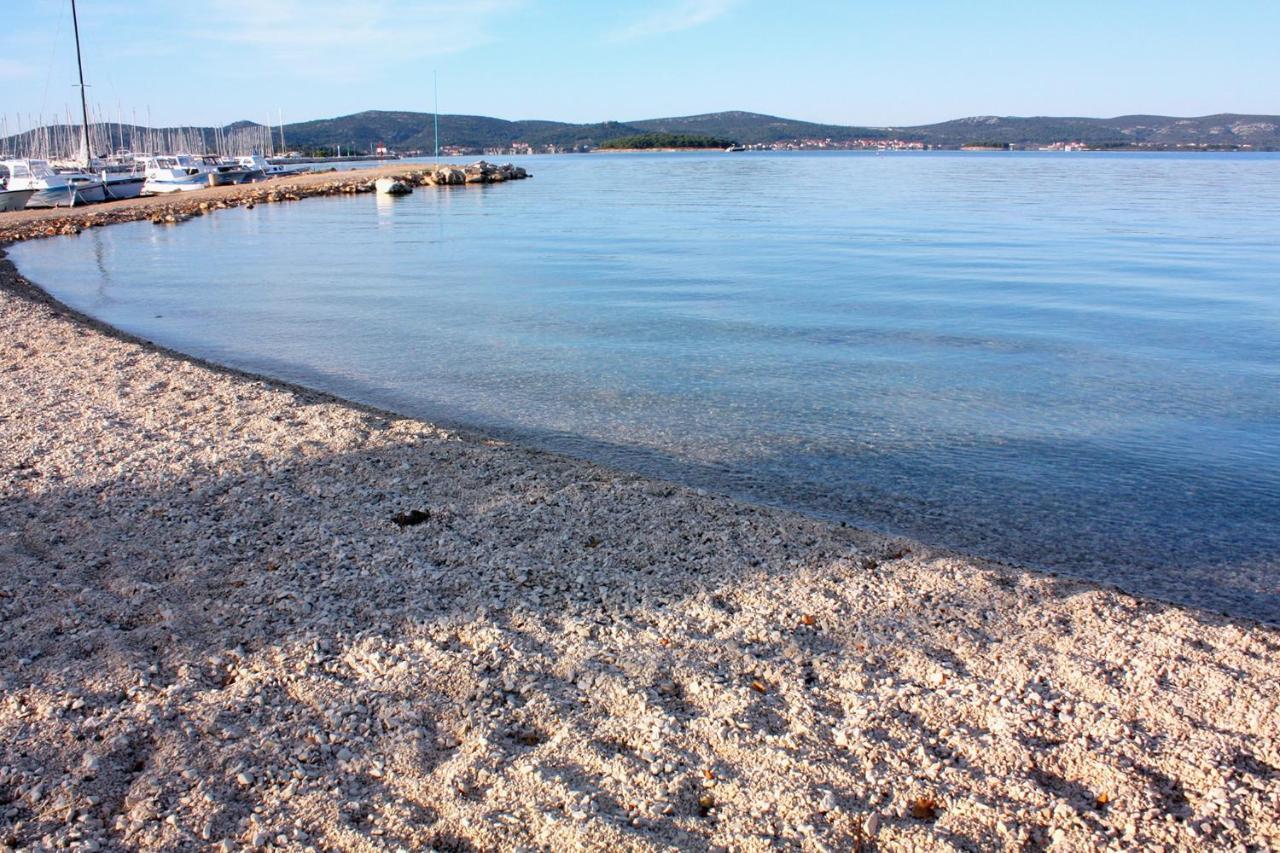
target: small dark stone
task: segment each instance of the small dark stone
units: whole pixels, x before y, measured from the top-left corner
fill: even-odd
[[[529,747],[537,746],[545,742],[547,739],[541,732],[534,728],[530,727],[522,727],[512,731],[512,739],[518,743]]]
[[[426,522],[430,517],[429,511],[415,509],[405,513],[400,513],[392,517],[392,522],[401,527],[415,526]]]

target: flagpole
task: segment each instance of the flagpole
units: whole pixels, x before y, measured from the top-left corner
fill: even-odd
[[[438,72],[433,69],[434,120],[434,153],[436,164],[438,167],[439,155],[439,125],[438,102]]]

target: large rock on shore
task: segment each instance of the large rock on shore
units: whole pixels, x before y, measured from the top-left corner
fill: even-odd
[[[411,184],[399,178],[389,177],[384,178],[380,178],[375,181],[375,189],[379,194],[392,195],[404,195],[409,194],[413,191]]]

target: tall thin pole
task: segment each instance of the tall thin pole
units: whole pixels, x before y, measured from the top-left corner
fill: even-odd
[[[83,151],[87,166],[91,164],[91,155],[89,135],[89,123],[81,54],[81,50],[78,29],[78,20],[75,0],[71,0],[71,6],[73,18],[73,27],[75,36],[79,83],[82,105],[83,131],[82,135]]]
[[[433,69],[433,86],[434,108],[434,153],[436,164],[438,166],[439,156],[439,124],[438,101],[438,73]]]

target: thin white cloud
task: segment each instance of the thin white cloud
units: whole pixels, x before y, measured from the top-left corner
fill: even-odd
[[[709,23],[721,17],[737,4],[738,0],[681,0],[676,3],[665,6],[613,32],[610,37],[617,42],[677,32]]]
[[[439,0],[430,3],[419,0],[365,0],[356,4],[346,0],[217,0],[199,7],[203,19],[218,21],[219,26],[206,28],[207,36],[217,41],[259,48],[265,64],[310,75],[352,77],[375,66],[413,58],[456,53],[494,41],[496,19],[521,5],[524,0]]]
[[[23,80],[34,76],[34,69],[30,64],[9,59],[4,58],[0,58],[0,80],[12,81]]]

